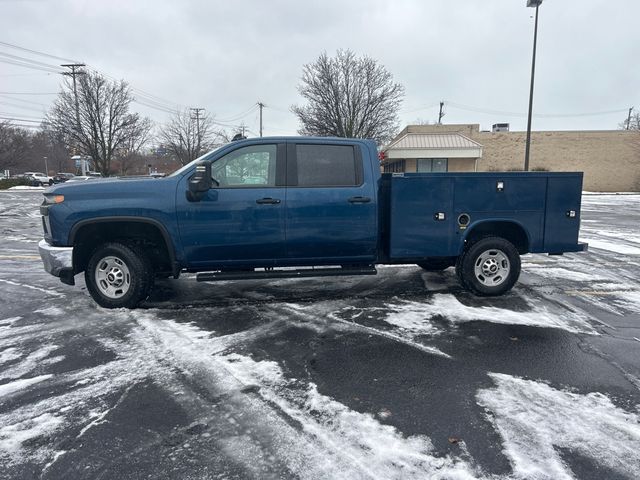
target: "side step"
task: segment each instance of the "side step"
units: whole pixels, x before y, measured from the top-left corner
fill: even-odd
[[[360,267],[342,267],[295,269],[267,270],[261,270],[245,272],[241,271],[236,272],[230,271],[203,272],[196,274],[196,280],[199,282],[234,280],[263,279],[276,279],[339,276],[376,275],[377,273],[375,266],[364,266]]]

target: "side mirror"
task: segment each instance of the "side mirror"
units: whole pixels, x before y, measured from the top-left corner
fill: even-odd
[[[207,161],[203,161],[196,164],[195,173],[190,178],[188,182],[187,199],[192,202],[200,201],[204,196],[212,187],[211,168],[211,163]]]

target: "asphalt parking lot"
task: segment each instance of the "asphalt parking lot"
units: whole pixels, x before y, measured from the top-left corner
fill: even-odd
[[[371,478],[462,478],[593,479],[640,478],[640,195],[584,195],[581,239],[590,243],[590,252],[556,257],[526,255],[520,283],[504,298],[476,299],[458,287],[453,270],[428,274],[416,266],[382,267],[376,277],[199,283],[191,276],[158,282],[152,297],[138,310],[104,310],[93,304],[79,275],[73,288],[44,273],[36,248],[41,235],[39,212],[40,192],[0,192],[0,464],[0,478],[57,479]]]

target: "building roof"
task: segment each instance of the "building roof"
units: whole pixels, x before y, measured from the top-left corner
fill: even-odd
[[[441,133],[427,134],[407,133],[383,149],[386,151],[392,149],[473,149],[482,148],[482,145],[472,140],[465,136],[458,133]]]
[[[426,158],[482,158],[482,145],[459,133],[454,132],[442,133],[412,133],[404,132],[387,146],[383,150],[385,158],[384,162],[399,159]]]

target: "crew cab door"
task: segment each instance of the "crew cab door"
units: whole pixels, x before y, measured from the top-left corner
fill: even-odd
[[[212,163],[212,176],[219,184],[210,189],[200,202],[188,202],[185,195],[189,175],[180,182],[177,193],[177,212],[181,238],[187,263],[191,267],[199,268],[227,266],[258,265],[269,266],[285,255],[284,237],[285,233],[284,211],[285,199],[284,176],[285,145],[276,143],[244,146],[227,153]]]
[[[291,142],[287,148],[286,253],[289,263],[317,264],[371,263],[375,261],[377,244],[377,224],[376,187],[369,162],[364,161],[360,145],[356,143],[323,144],[316,142]]]

